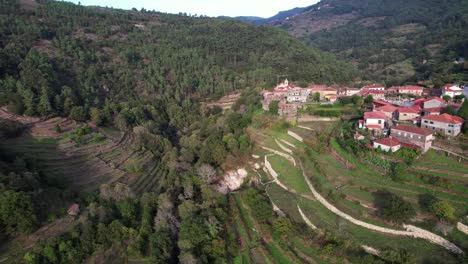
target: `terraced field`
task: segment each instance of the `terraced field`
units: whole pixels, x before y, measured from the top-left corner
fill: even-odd
[[[400,196],[411,203],[417,211],[417,215],[410,224],[417,226],[441,236],[453,243],[464,251],[468,252],[468,236],[455,228],[445,234],[441,233],[433,224],[426,212],[421,208],[420,201],[421,196],[425,194],[431,194],[441,199],[449,201],[455,206],[457,215],[464,217],[467,213],[468,197],[466,189],[467,183],[466,175],[468,166],[442,153],[430,152],[424,155],[407,170],[405,182],[395,182],[383,173],[363,163],[353,155],[347,153],[332,142],[327,148],[333,148],[340,156],[340,160],[330,154],[329,149],[319,153],[311,147],[288,136],[286,132],[264,131],[252,131],[259,144],[273,150],[282,151],[275,139],[284,140],[292,144],[296,147],[288,147],[294,151],[294,157],[303,161],[304,170],[322,196],[342,212],[367,223],[398,230],[404,230],[403,227],[383,220],[377,214],[374,192],[378,190],[387,190]],[[317,201],[305,198],[304,194],[310,193],[304,186],[304,180],[298,176],[298,168],[282,157],[274,155],[268,158],[274,170],[279,174],[278,178],[284,187],[274,183],[270,184],[267,191],[273,203],[288,215],[296,224],[300,225],[305,223],[297,208],[298,204],[310,222],[321,230],[330,230],[338,236],[380,250],[389,249],[404,249],[412,253],[416,258],[417,263],[429,260],[447,263],[457,263],[457,255],[450,252],[442,247],[421,239],[384,234],[366,229],[341,218],[330,211]],[[333,124],[329,123],[311,123],[303,125],[312,129],[300,128],[291,129],[304,138],[304,142],[317,141],[317,132],[329,134],[337,124]],[[420,180],[417,173],[423,173],[448,179],[455,184],[447,188],[438,187]],[[341,159],[347,160],[354,165],[352,169],[346,168]],[[272,155],[262,149],[257,155]],[[290,192],[289,188],[295,189],[298,193]]]
[[[0,142],[0,148],[14,159],[16,157],[23,157],[30,162],[34,162],[39,165],[42,173],[50,178],[60,182],[65,185],[71,185],[73,190],[86,191],[96,190],[103,183],[112,185],[118,183],[130,187],[135,194],[154,189],[157,177],[163,177],[167,171],[157,165],[149,151],[141,151],[133,147],[135,139],[133,134],[125,134],[109,129],[96,129],[89,137],[97,134],[106,135],[104,140],[97,142],[91,142],[84,144],[78,144],[73,138],[73,133],[78,126],[85,126],[71,120],[62,118],[54,118],[46,121],[35,120],[27,123],[27,129],[20,137]],[[130,162],[142,166],[142,171],[138,173],[127,173],[127,167]],[[57,133],[55,129],[58,124],[61,128],[61,132]]]

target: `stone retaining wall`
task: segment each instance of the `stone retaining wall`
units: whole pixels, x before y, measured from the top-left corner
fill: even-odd
[[[402,225],[407,231],[398,230],[387,228],[382,227],[371,224],[358,220],[347,214],[341,211],[331,204],[318,193],[315,189],[306,175],[301,164],[301,168],[306,182],[309,188],[317,200],[324,206],[329,210],[341,217],[357,225],[365,228],[379,232],[393,235],[404,236],[408,236],[418,238],[426,239],[432,243],[437,244],[455,253],[459,254],[463,254],[463,251],[455,245],[442,237],[417,227],[410,225]]]
[[[299,141],[302,142],[304,141],[303,138],[294,132],[288,130],[288,135],[289,135]]]
[[[327,117],[309,116],[301,116],[297,118],[298,123],[299,122],[320,122],[318,121],[325,122],[333,122],[341,120],[339,119],[341,118],[331,117]]]
[[[284,151],[290,154],[294,153],[293,152],[293,151],[282,144],[276,139],[275,140],[276,144]]]

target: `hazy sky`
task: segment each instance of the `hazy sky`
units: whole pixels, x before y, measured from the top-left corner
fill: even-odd
[[[319,0],[142,0],[136,1],[114,0],[70,0],[75,3],[81,2],[82,5],[94,5],[106,7],[111,7],[125,9],[130,9],[134,7],[139,10],[143,7],[148,10],[153,10],[170,13],[175,13],[184,12],[192,14],[215,16],[225,15],[226,16],[251,16],[270,17],[281,11],[288,10],[297,7],[305,7],[317,3]]]

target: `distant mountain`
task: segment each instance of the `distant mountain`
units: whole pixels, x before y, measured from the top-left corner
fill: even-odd
[[[253,16],[244,16],[234,17],[234,19],[246,22],[254,23],[258,25],[267,24],[274,23],[272,22],[286,20],[291,18],[306,11],[306,10],[311,7],[298,7],[293,9],[285,11],[282,11],[277,14],[276,15],[269,18],[265,18]],[[222,18],[229,18],[227,17],[219,17]]]
[[[368,79],[379,80],[392,84],[416,81],[422,79],[431,80],[436,87],[445,82],[463,82],[468,80],[468,64],[454,63],[455,59],[468,58],[468,1],[462,0],[324,0],[309,7],[280,12],[277,16],[260,21],[262,25],[266,23],[287,30],[290,34],[303,40],[310,45],[325,51],[334,53],[340,58],[356,64]]]

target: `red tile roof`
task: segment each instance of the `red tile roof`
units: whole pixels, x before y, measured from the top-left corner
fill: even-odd
[[[399,86],[399,88],[398,86],[399,90],[408,90],[415,91],[415,90],[419,91],[423,91],[424,88],[420,86],[408,85],[406,86]]]
[[[386,117],[384,113],[382,112],[365,112],[364,115],[364,119],[386,119]]]
[[[401,146],[404,147],[416,150],[421,150],[421,147],[413,144],[403,143],[401,143]]]
[[[373,125],[367,125],[365,126],[369,129],[382,129],[381,125],[375,125],[371,124]]]
[[[433,97],[429,98],[425,101],[427,102],[432,100],[436,100],[442,103],[446,104],[446,101],[439,97]]]
[[[310,89],[314,91],[323,91],[327,89],[328,88],[329,88],[328,86],[324,85],[310,85],[309,88]]]
[[[460,117],[447,114],[444,114],[440,115],[431,115],[425,116],[424,115],[423,120],[428,120],[433,121],[446,123],[453,124],[462,124],[464,121],[464,119]]]
[[[443,108],[441,107],[435,107],[433,108],[425,108],[424,110],[425,112],[434,113],[439,113],[441,112]]]
[[[405,125],[401,125],[393,127],[392,126],[391,130],[397,130],[411,133],[419,135],[427,136],[432,135],[432,132],[418,127],[409,126]]]
[[[410,113],[417,114],[421,111],[420,110],[414,107],[399,107],[398,110],[401,113]]]
[[[414,101],[414,105],[422,106],[426,100],[425,98],[422,98]]]
[[[384,87],[385,89],[385,86],[383,85],[378,84],[374,84],[372,85],[368,85],[363,87],[363,89],[369,89],[376,88],[380,88]]]
[[[395,112],[398,108],[394,106],[387,104],[389,105],[385,105],[375,109],[377,111],[389,113],[391,113]]]
[[[379,100],[375,100],[374,99],[373,104],[382,105],[382,106],[386,105],[390,105],[390,103],[383,101]]]
[[[363,137],[361,134],[357,133],[355,133],[354,136],[355,140],[356,139]]]
[[[455,85],[451,84],[448,84],[446,85],[442,88],[446,91],[448,91],[459,92],[461,91],[464,90],[459,87]]]
[[[398,139],[394,138],[383,138],[381,139],[375,140],[374,142],[379,144],[391,147],[394,147],[402,144],[400,142]]]

